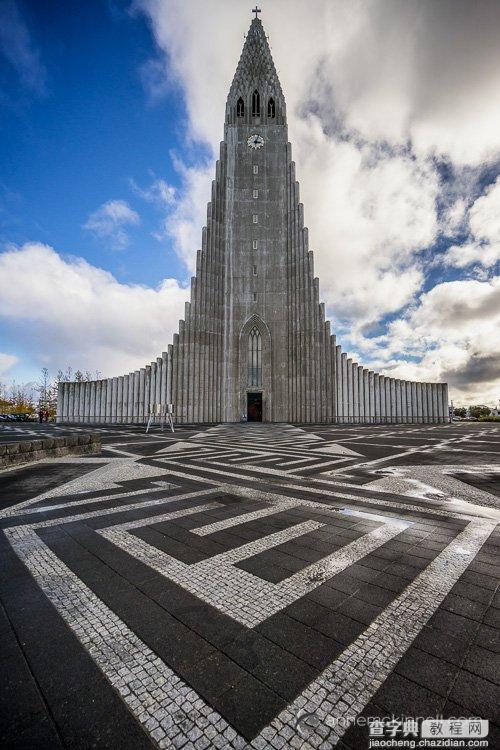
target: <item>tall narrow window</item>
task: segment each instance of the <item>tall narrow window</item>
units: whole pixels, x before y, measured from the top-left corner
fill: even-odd
[[[258,189],[254,189],[253,192],[253,198],[255,199],[259,197],[259,194]]]
[[[260,115],[260,97],[259,93],[256,89],[253,93],[252,98],[252,116],[255,117],[259,117]]]
[[[237,117],[243,117],[244,115],[244,102],[242,98],[243,97],[240,97],[237,102],[236,111]]]
[[[253,165],[253,174],[258,174],[258,165]]]
[[[270,98],[268,102],[268,118],[275,118],[275,103],[273,98]]]
[[[248,386],[260,387],[262,384],[262,342],[260,333],[256,327],[253,327],[249,334],[248,343]]]

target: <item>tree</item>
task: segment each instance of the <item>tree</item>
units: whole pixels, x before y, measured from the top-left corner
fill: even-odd
[[[47,367],[42,367],[41,376],[36,389],[39,395],[37,407],[39,411],[45,411],[49,409],[50,397],[51,384],[49,375],[49,371]]]
[[[454,412],[454,416],[461,417],[466,417],[467,409],[464,407],[455,407],[453,411]]]
[[[474,406],[469,406],[469,416],[479,419],[481,417],[489,416],[492,410],[488,406],[484,405],[478,405]]]
[[[34,412],[34,401],[32,395],[30,394],[26,385],[17,385],[14,381],[10,389],[10,395],[8,399],[8,406],[6,410],[7,413],[23,413],[30,414]]]

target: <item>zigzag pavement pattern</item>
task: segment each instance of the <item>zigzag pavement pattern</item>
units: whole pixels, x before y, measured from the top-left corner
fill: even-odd
[[[358,748],[367,746],[367,729],[356,724],[358,716],[412,715],[478,715],[491,721],[491,738],[498,732],[498,672],[495,668],[500,502],[496,493],[499,432],[493,425],[342,428],[283,425],[225,425],[145,435],[137,427],[102,429],[103,457],[63,458],[1,474],[2,568],[0,586],[9,669],[15,684],[7,711],[2,712],[2,746],[14,748],[16,739],[30,731],[53,747],[76,747],[78,731],[91,743],[124,747],[207,748]],[[57,649],[66,659],[46,661]]]

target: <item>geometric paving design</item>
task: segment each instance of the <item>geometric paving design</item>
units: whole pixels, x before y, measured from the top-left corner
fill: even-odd
[[[0,474],[0,523],[2,527],[0,589],[8,709],[2,713],[2,746],[59,747],[94,746],[127,747],[367,748],[367,730],[356,725],[359,715],[478,715],[491,721],[490,746],[498,726],[498,596],[500,499],[493,489],[498,476],[499,429],[493,424],[462,425],[360,426],[224,425],[205,429],[182,427],[174,434],[129,427],[101,427],[102,457],[60,458]]]

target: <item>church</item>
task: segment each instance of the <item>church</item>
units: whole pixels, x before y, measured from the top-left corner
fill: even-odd
[[[313,262],[287,129],[286,104],[261,20],[256,9],[227,98],[224,130],[200,249],[197,255],[196,274],[191,281],[191,296],[172,342],[156,360],[133,373],[90,382],[64,382],[59,385],[57,422],[104,423],[144,423],[152,413],[161,414],[170,404],[177,424],[251,421],[305,423],[442,423],[448,420],[448,389],[445,383],[408,382],[379,374],[355,362],[340,346],[326,319]]]

